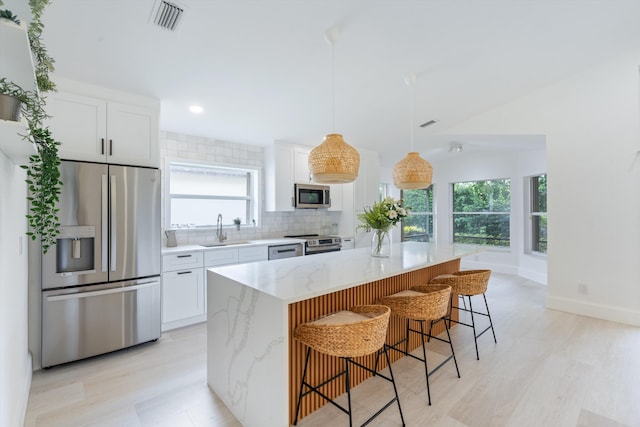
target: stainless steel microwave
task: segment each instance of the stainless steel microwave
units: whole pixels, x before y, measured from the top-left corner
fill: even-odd
[[[328,208],[331,206],[330,191],[330,186],[296,183],[294,186],[294,208]]]

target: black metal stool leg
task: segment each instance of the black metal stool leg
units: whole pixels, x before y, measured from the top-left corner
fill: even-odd
[[[352,427],[352,407],[351,405],[350,386],[349,361],[349,359],[348,358],[344,358],[345,362],[345,383],[347,395],[348,403],[349,426]]]
[[[471,316],[472,325],[474,340],[477,359],[478,361],[479,359],[479,355],[477,342],[476,327],[475,329],[474,312],[472,306],[471,296],[468,296],[469,302],[469,309]]]
[[[428,403],[431,407],[430,387],[429,382],[429,372],[427,362],[426,348],[424,336],[425,336],[424,331],[424,321],[418,321],[420,325],[420,332],[422,343],[423,358],[425,369],[426,382],[428,398]]]
[[[389,373],[393,387],[395,395],[396,400],[398,407],[403,427],[405,426],[405,423],[399,399],[396,385],[391,366],[391,362],[389,357],[387,348],[386,343],[383,347],[383,348],[387,362],[387,365],[389,369]]]
[[[443,322],[445,326],[446,331],[452,354],[457,373],[459,379],[461,377],[456,358],[454,349],[452,343],[452,341],[447,323],[445,319],[443,317]]]
[[[406,329],[405,340],[406,338],[405,345],[405,354],[408,353],[409,335],[410,327],[410,323],[409,325],[410,320],[408,318],[406,321]]]
[[[449,312],[447,316],[449,328],[451,328],[451,321],[453,306],[453,299],[454,297],[455,296],[451,295],[449,301]]]
[[[293,425],[297,425],[302,396],[303,396],[303,387],[304,389],[306,375],[308,364],[310,357],[311,348],[308,347],[305,362],[302,379],[301,380],[300,392],[299,393],[297,406],[296,411],[296,413]]]
[[[376,354],[376,357],[374,366],[373,371],[373,375],[376,376],[378,368],[380,354],[381,350],[378,350]]]
[[[489,319],[490,325],[494,339],[494,342],[497,343],[497,342],[491,316],[489,311],[488,304],[486,298],[486,296],[483,292],[484,303],[485,301],[485,306],[487,311],[487,315]]]

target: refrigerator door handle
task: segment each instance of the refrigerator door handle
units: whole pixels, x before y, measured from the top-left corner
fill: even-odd
[[[117,234],[116,195],[117,195],[116,188],[116,176],[111,174],[110,179],[110,191],[111,225],[110,223],[111,228],[110,249],[111,247],[110,262],[110,268],[112,272],[116,272],[116,266],[117,244],[116,238]]]
[[[147,282],[136,285],[130,286],[113,288],[96,291],[92,291],[76,293],[58,295],[46,296],[46,302],[60,301],[84,298],[93,297],[103,295],[126,292],[130,291],[134,291],[146,288],[153,286],[159,283],[158,281],[153,281],[151,282]]]
[[[102,247],[101,254],[101,272],[107,272],[108,256],[108,184],[107,175],[103,174],[102,177],[101,208],[101,243]]]

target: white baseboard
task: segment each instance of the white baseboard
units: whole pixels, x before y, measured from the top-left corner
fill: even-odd
[[[612,321],[636,326],[640,326],[640,312],[612,306],[597,304],[560,297],[547,295],[546,302],[546,307],[552,309],[604,320]]]

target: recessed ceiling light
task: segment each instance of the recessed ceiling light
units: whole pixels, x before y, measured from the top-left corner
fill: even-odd
[[[189,107],[189,110],[193,113],[202,113],[204,108],[198,105],[193,105]]]

